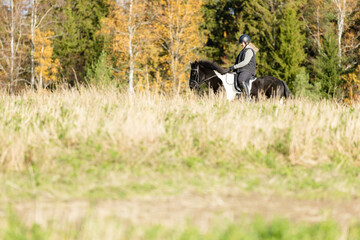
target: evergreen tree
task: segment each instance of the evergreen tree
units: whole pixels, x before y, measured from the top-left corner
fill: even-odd
[[[246,1],[243,10],[241,14],[241,20],[239,23],[241,33],[245,33],[251,36],[252,42],[260,49],[256,56],[257,60],[257,74],[261,76],[264,75],[270,75],[273,68],[273,58],[270,54],[275,50],[275,46],[277,35],[277,28],[278,30],[276,19],[279,14],[280,2],[275,0],[271,1],[267,0],[256,0],[252,1]]]
[[[206,0],[203,6],[204,21],[201,28],[207,37],[207,41],[203,53],[207,58],[220,64],[226,63],[227,64],[233,63],[238,53],[237,46],[238,46],[237,42],[239,37],[239,27],[240,17],[243,10],[244,1],[236,0],[219,0],[215,1],[211,0]]]
[[[321,86],[320,82],[316,82],[314,85],[310,83],[310,79],[309,75],[306,71],[305,68],[302,68],[299,73],[295,78],[294,85],[294,91],[295,95],[299,97],[303,97],[311,99],[319,99],[321,95],[320,92]]]
[[[59,37],[54,40],[54,52],[56,56],[61,62],[63,71],[62,73],[65,79],[69,81],[75,77],[82,81],[86,75],[87,69],[91,67],[97,60],[103,49],[103,40],[97,36],[97,32],[100,28],[100,20],[107,15],[108,5],[106,4],[106,0],[71,0],[66,2],[65,5],[58,9],[57,11],[59,22],[55,34]]]
[[[323,37],[323,43],[319,55],[316,59],[315,64],[315,70],[317,79],[321,84],[321,91],[325,97],[339,97],[341,93],[340,85],[342,85],[342,81],[340,77],[341,71],[339,64],[338,47],[335,34],[330,31]]]
[[[114,83],[113,78],[114,80],[114,77],[112,71],[111,66],[108,62],[107,58],[108,56],[106,52],[102,51],[101,55],[96,63],[92,65],[92,67],[87,69],[87,80],[92,84],[98,86],[105,86]]]
[[[274,60],[274,67],[271,74],[287,82],[289,86],[290,90],[294,90],[294,83],[296,75],[300,72],[302,64],[306,58],[304,47],[305,43],[304,26],[303,22],[300,21],[299,15],[297,12],[296,5],[292,2],[290,2],[284,6],[284,7],[281,11],[281,17],[278,23],[279,33],[275,47],[276,47],[275,51],[271,52]]]

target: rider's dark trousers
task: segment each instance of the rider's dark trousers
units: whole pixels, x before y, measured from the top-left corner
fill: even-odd
[[[242,72],[238,73],[238,77],[237,80],[238,86],[242,86],[242,82],[248,81],[252,76],[253,75],[249,72],[243,71],[245,72]]]

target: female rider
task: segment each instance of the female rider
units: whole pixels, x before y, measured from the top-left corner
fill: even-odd
[[[240,36],[239,41],[243,49],[242,50],[239,54],[236,59],[235,65],[232,66],[228,68],[227,72],[232,72],[235,70],[237,74],[237,80],[238,86],[241,86],[245,91],[248,97],[250,93],[248,87],[245,83],[247,81],[253,77],[255,77],[256,71],[256,60],[255,55],[258,50],[251,42],[251,40],[249,36],[245,34],[244,34]]]

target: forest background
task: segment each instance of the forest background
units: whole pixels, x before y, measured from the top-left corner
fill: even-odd
[[[73,86],[80,84],[91,85],[114,85],[125,91],[151,91],[163,93],[181,93],[187,90],[191,61],[206,59],[214,61],[225,67],[231,66],[240,50],[237,40],[240,35],[245,33],[251,36],[252,41],[260,50],[257,56],[257,76],[272,75],[280,78],[287,82],[292,92],[297,95],[313,98],[335,98],[348,103],[360,101],[360,2],[355,0],[287,0],[283,1],[271,0],[254,0],[250,1],[234,0],[57,0],[1,0],[0,17],[0,81],[1,87],[12,93],[25,88],[34,88],[38,89],[58,86],[62,84]]]

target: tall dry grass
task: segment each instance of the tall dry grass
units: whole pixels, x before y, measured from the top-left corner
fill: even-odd
[[[311,101],[303,99],[292,99],[282,105],[275,101],[248,102],[238,101],[228,102],[222,95],[199,97],[190,93],[180,96],[167,96],[152,94],[136,94],[131,96],[113,89],[83,89],[79,91],[67,90],[41,94],[29,92],[18,96],[1,94],[0,99],[0,163],[3,169],[20,171],[34,164],[39,164],[43,168],[57,167],[56,160],[58,156],[90,142],[100,147],[102,152],[112,149],[122,153],[122,157],[134,161],[140,160],[155,163],[157,158],[166,158],[170,161],[176,161],[176,158],[196,157],[206,159],[210,162],[220,159],[229,160],[242,157],[240,152],[247,150],[271,151],[276,153],[278,157],[293,164],[310,165],[331,161],[341,161],[349,160],[358,165],[360,158],[360,110],[359,106],[350,107],[330,101]],[[97,161],[101,161],[101,156],[96,156]]]
[[[281,105],[277,100],[266,100],[258,102],[228,101],[223,95],[199,97],[191,93],[169,96],[153,94],[141,94],[129,95],[114,89],[82,89],[78,90],[66,90],[49,93],[37,93],[29,92],[16,96],[3,93],[0,97],[0,214],[0,238],[9,239],[21,238],[38,239],[165,239],[167,235],[185,229],[184,237],[171,237],[175,239],[185,239],[188,227],[179,223],[197,214],[211,230],[209,211],[202,203],[207,202],[215,208],[214,212],[230,216],[230,225],[235,224],[233,206],[245,207],[235,200],[240,199],[243,193],[252,192],[260,199],[268,194],[288,195],[296,198],[298,193],[305,198],[318,197],[325,201],[330,194],[346,198],[358,195],[358,170],[348,174],[348,170],[359,165],[360,155],[358,130],[360,126],[360,106],[349,107],[330,101],[311,101],[303,99],[292,99]],[[148,232],[157,231],[163,222],[174,222],[176,228],[160,232],[152,238],[147,238]],[[331,169],[314,168],[315,172],[304,170],[302,166],[316,165],[332,162]],[[256,198],[248,200],[262,214]],[[141,220],[151,219],[151,226],[140,226]],[[171,199],[187,200],[188,205],[173,203]],[[162,217],[162,211],[168,213],[172,221]],[[228,209],[219,210],[218,206],[229,204]],[[354,216],[358,213],[355,208],[350,210]],[[174,204],[173,211],[169,207],[169,202]],[[275,167],[278,162],[286,164]],[[228,225],[215,224],[221,228]],[[219,233],[208,233],[218,237]]]

